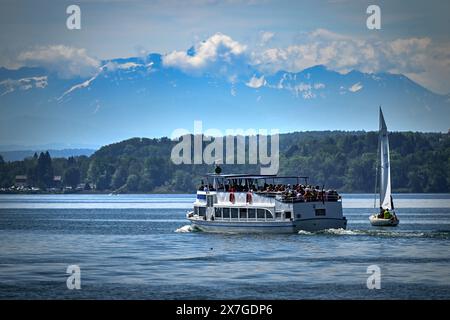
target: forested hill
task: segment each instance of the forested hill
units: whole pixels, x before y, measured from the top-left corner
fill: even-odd
[[[177,143],[165,138],[158,139],[134,138],[102,147],[90,157],[81,157],[66,159],[52,159],[51,166],[45,169],[63,177],[63,185],[73,185],[89,182],[101,191],[135,192],[193,192],[204,174],[213,172],[213,165],[174,165],[170,158],[172,147]],[[342,192],[373,192],[375,180],[375,163],[377,155],[378,132],[371,132],[316,131],[318,132],[299,132],[280,135],[280,175],[309,175],[311,183],[337,189]],[[394,192],[427,192],[446,193],[450,192],[450,134],[437,133],[393,132],[390,136],[392,183]],[[9,162],[0,161],[0,182],[3,187],[13,185],[15,176],[25,174],[32,176],[41,187],[48,187],[36,172],[40,156],[21,161]],[[259,173],[259,167],[255,165],[222,165],[223,173]],[[204,142],[205,147],[210,142]]]

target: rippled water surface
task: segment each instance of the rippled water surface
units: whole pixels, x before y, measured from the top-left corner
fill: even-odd
[[[0,298],[50,299],[55,298],[72,299],[106,299],[110,298],[129,299],[369,299],[379,298],[434,299],[450,299],[450,195],[413,194],[409,195],[395,195],[397,213],[401,221],[397,228],[377,228],[370,225],[368,217],[373,211],[373,196],[352,194],[343,196],[344,213],[348,220],[348,230],[330,230],[314,233],[303,232],[289,235],[257,235],[211,234],[192,231],[184,216],[194,200],[194,195],[0,195]],[[78,265],[81,269],[81,290],[68,290],[66,284],[68,265]],[[366,284],[369,265],[378,265],[381,271],[381,290],[368,290]]]

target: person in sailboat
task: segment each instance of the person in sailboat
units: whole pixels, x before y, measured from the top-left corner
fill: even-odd
[[[390,209],[385,208],[387,209],[385,209],[383,215],[384,213],[384,219],[391,219],[392,216],[389,210]]]
[[[377,217],[381,219],[390,219],[391,215],[390,210],[386,208],[380,207],[380,212]]]
[[[379,213],[378,218],[383,219],[388,219],[397,220],[397,218],[395,214],[395,212],[391,212],[388,208],[383,209],[385,208],[380,207],[380,215]]]
[[[381,219],[382,218],[384,218],[384,210],[380,205],[380,213],[376,216]]]

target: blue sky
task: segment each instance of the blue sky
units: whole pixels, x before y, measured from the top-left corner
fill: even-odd
[[[59,95],[73,86],[78,89],[88,87],[91,79],[97,77],[105,60],[123,57],[144,57],[150,53],[160,53],[165,67],[191,75],[210,73],[225,75],[229,88],[223,91],[234,96],[234,76],[250,64],[259,73],[246,75],[245,86],[257,89],[265,85],[267,77],[281,70],[295,73],[319,64],[342,74],[355,70],[367,73],[387,73],[403,74],[431,91],[442,95],[450,93],[450,19],[450,1],[433,0],[427,1],[377,1],[327,0],[305,1],[239,0],[198,0],[186,1],[164,0],[155,1],[123,0],[84,0],[79,1],[47,0],[37,1],[1,0],[0,8],[0,67],[15,69],[26,66],[41,67],[56,73],[69,84]],[[83,125],[96,126],[95,117],[100,117],[109,107],[93,100],[92,120],[59,106],[42,107],[35,104],[28,112],[15,106],[0,106],[0,116],[25,117],[32,123],[31,117],[39,115],[42,119],[40,126],[46,128],[46,120],[57,117],[59,122],[73,120],[74,132]],[[136,135],[158,136],[170,134],[170,129],[150,133],[144,124],[140,127],[121,128],[121,134],[104,136],[100,142],[93,138],[86,143],[97,145]],[[374,129],[349,118],[349,123],[337,123],[334,127],[328,123],[315,124],[308,122],[304,130],[325,129]],[[81,7],[81,30],[67,30],[66,25],[66,7],[75,3]],[[381,30],[370,30],[366,27],[367,7],[373,3],[381,7]],[[26,144],[60,142],[56,140],[33,140],[13,141]],[[43,79],[34,80],[35,89],[48,85]],[[163,109],[155,111],[162,120],[166,116]],[[82,144],[74,134],[69,142]],[[404,123],[396,129],[407,130],[410,124]],[[440,116],[435,114],[428,119],[428,124]],[[115,115],[104,115],[104,123]],[[5,87],[20,84],[11,80]],[[55,137],[54,133],[48,128],[48,137]],[[192,122],[181,124],[191,129]],[[422,128],[416,123],[412,123],[411,128]],[[378,104],[371,102],[374,111]],[[446,130],[442,123],[438,130]],[[301,88],[304,95],[308,90]],[[282,118],[279,123],[287,123]]]

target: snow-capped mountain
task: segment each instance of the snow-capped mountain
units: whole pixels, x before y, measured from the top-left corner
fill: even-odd
[[[279,128],[283,131],[320,130],[377,130],[377,107],[383,106],[391,130],[432,131],[447,131],[450,126],[450,96],[435,94],[404,76],[385,73],[371,74],[354,71],[344,74],[330,70],[323,66],[316,66],[297,73],[279,71],[274,74],[264,74],[248,64],[239,73],[215,72],[190,73],[162,64],[162,55],[152,54],[142,58],[117,59],[103,62],[97,73],[88,77],[65,79],[43,68],[21,68],[17,70],[0,69],[0,143],[44,143],[52,141],[107,143],[132,136],[154,136],[169,135],[176,128],[192,129],[193,120],[202,120],[210,128]]]

